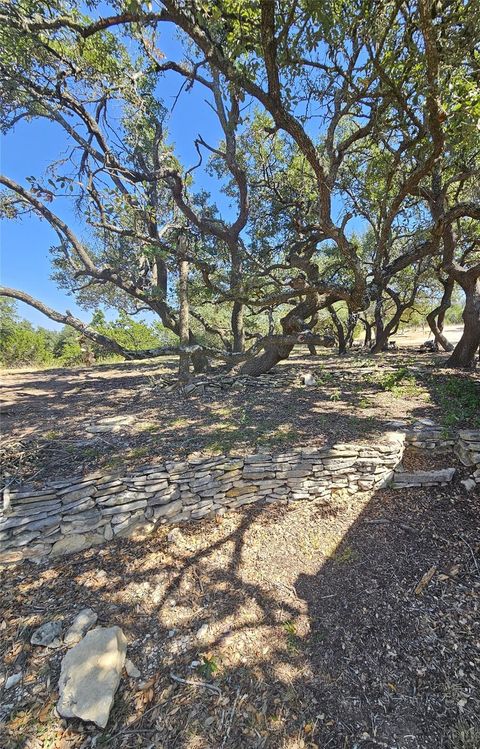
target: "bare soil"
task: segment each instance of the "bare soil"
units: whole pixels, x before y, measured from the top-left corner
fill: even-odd
[[[162,528],[142,541],[119,539],[106,546],[35,566],[28,564],[0,573],[2,593],[0,672],[6,676],[21,668],[24,676],[20,686],[1,693],[1,749],[86,749],[92,747],[176,749],[477,749],[480,745],[480,648],[479,493],[466,493],[456,479],[452,486],[425,490],[382,490],[371,496],[337,494],[332,502],[311,501],[290,505],[258,506],[185,526],[168,538],[169,528]],[[55,617],[68,626],[81,607],[95,608],[101,625],[121,625],[128,639],[128,655],[143,674],[137,681],[124,673],[108,726],[104,731],[77,721],[64,722],[55,715],[56,688],[63,649],[51,651],[28,644],[33,628]],[[415,592],[423,575],[434,567],[431,580],[423,590]]]
[[[198,451],[206,454],[251,452],[258,446],[280,451],[295,445],[322,445],[341,440],[371,440],[392,427],[391,422],[399,419],[409,423],[419,418],[428,418],[441,425],[445,410],[437,395],[437,383],[450,376],[475,388],[477,409],[474,402],[469,414],[453,414],[453,426],[458,427],[480,425],[480,381],[477,375],[446,371],[438,366],[446,357],[418,356],[409,349],[373,358],[355,349],[343,358],[329,352],[310,358],[301,350],[278,367],[276,371],[312,372],[317,379],[317,387],[307,388],[299,384],[284,389],[252,387],[242,391],[223,391],[217,395],[184,394],[182,389],[169,394],[158,386],[159,375],[174,371],[178,363],[170,357],[146,363],[125,363],[87,368],[5,372],[2,378],[2,466],[5,480],[13,485],[27,481],[42,484],[51,479],[103,468],[109,472],[126,470],[158,459],[179,458]],[[134,417],[133,423],[114,433],[90,434],[87,429],[104,418],[119,415]],[[407,375],[395,386],[388,379],[400,371]]]

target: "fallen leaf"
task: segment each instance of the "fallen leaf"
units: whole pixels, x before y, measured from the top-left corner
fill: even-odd
[[[417,585],[415,589],[415,595],[421,595],[425,589],[428,585],[436,571],[437,567],[434,565],[423,575],[421,579]]]

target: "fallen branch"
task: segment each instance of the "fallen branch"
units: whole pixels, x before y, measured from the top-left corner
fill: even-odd
[[[171,672],[169,677],[174,681],[178,683],[190,686],[204,688],[212,691],[220,696],[221,696],[221,690],[217,686],[203,682],[195,681],[191,680],[187,680],[180,677]]]

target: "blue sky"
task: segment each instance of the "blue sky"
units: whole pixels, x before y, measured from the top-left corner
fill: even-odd
[[[34,216],[14,221],[4,221],[1,230],[1,284],[23,290],[60,311],[70,310],[84,320],[88,320],[91,313],[80,309],[73,300],[50,279],[51,271],[49,248],[58,239],[46,222]],[[1,172],[28,187],[25,178],[29,176],[42,176],[50,163],[66,152],[70,141],[58,125],[40,119],[26,123],[21,120],[7,136],[2,136],[0,154]],[[192,142],[199,133],[210,143],[215,144],[220,137],[220,129],[214,114],[204,102],[205,92],[198,84],[189,91],[183,91],[174,108],[169,121],[170,142],[174,143],[176,153],[184,164],[193,165],[199,158]],[[183,80],[176,73],[169,73],[164,78],[159,93],[170,110]],[[181,48],[170,26],[165,26],[161,34],[161,48],[169,58],[180,58]],[[55,203],[55,210],[81,235],[86,230],[74,215],[67,200]],[[39,312],[19,302],[19,313],[33,323],[48,327],[60,327]],[[205,176],[200,183],[207,186]]]
[[[2,284],[23,290],[60,311],[70,310],[84,320],[89,320],[93,311],[82,311],[71,298],[51,280],[50,245],[57,243],[57,237],[46,222],[33,215],[17,221],[4,221],[1,236],[1,276]],[[41,177],[50,163],[66,153],[71,142],[58,125],[41,119],[29,122],[19,122],[12,131],[2,138],[0,157],[2,172],[26,186],[25,178],[29,176]],[[197,84],[188,91],[184,90],[176,103],[168,124],[169,138],[181,163],[188,167],[196,163],[199,158],[194,146],[194,138],[200,133],[209,144],[216,144],[222,135],[216,117],[205,101],[206,93],[204,88]],[[167,58],[179,60],[183,57],[181,45],[172,26],[165,24],[160,31],[160,47]],[[170,111],[184,79],[171,71],[163,78],[158,92]],[[80,237],[86,234],[86,227],[75,215],[67,199],[54,202],[54,210],[66,220]],[[196,174],[196,186],[206,188],[228,218],[228,201],[220,192],[214,181],[199,170]],[[24,304],[19,303],[19,313],[35,324],[51,327],[59,327],[40,313]],[[349,225],[352,230],[361,231],[362,222],[355,218]],[[336,210],[341,213],[341,201],[336,199]]]

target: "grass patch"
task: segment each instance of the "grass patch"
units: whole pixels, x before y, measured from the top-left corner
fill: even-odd
[[[219,671],[220,667],[217,661],[214,656],[202,656],[202,663],[198,666],[198,670],[201,676],[206,679],[211,679]]]
[[[353,562],[358,559],[358,554],[351,546],[345,546],[342,550],[338,552],[334,555],[333,560],[338,564],[348,564]]]
[[[374,403],[369,399],[365,397],[361,397],[357,403],[357,407],[361,409],[366,409],[370,408],[375,407],[375,403]]]
[[[54,440],[60,438],[61,434],[58,432],[51,430],[53,431],[48,431],[44,434],[44,438],[47,440]]]
[[[385,391],[390,392],[394,395],[419,395],[421,392],[421,387],[414,375],[407,367],[402,367],[393,372],[389,372],[376,380],[378,385]]]
[[[141,446],[131,449],[128,453],[128,459],[132,459],[132,460],[145,457],[150,453],[150,446]]]
[[[473,380],[457,376],[431,378],[432,397],[437,401],[442,411],[441,418],[442,425],[447,428],[452,427],[460,423],[468,423],[475,427],[480,427],[480,383]]]
[[[297,633],[295,624],[291,621],[288,621],[283,624],[283,628],[286,634],[287,646],[287,650],[292,653],[295,653],[299,652],[302,643],[302,639]]]
[[[149,422],[142,422],[137,425],[137,431],[145,433],[155,433],[159,431],[161,427],[161,425],[157,423]]]
[[[300,436],[297,430],[290,426],[284,427],[280,426],[276,431],[260,434],[257,438],[256,443],[259,445],[270,445],[272,446],[292,443],[299,439]]]

